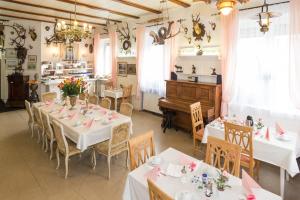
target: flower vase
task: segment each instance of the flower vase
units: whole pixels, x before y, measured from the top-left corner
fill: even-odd
[[[73,110],[76,104],[77,98],[77,96],[76,95],[73,95],[69,96],[69,99],[71,107],[70,109]]]
[[[220,191],[224,191],[225,189],[225,184],[221,182],[219,182],[215,185],[217,185],[217,189]]]

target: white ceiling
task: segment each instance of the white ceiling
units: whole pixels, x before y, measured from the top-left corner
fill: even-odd
[[[78,2],[83,3],[89,4],[102,7],[108,9],[137,16],[141,16],[149,13],[150,12],[140,9],[136,8],[117,2],[110,0],[77,0]],[[40,13],[56,16],[59,18],[68,18],[71,16],[69,14],[51,10],[22,5],[10,2],[0,0],[0,8],[11,8],[9,9],[21,10],[29,12]],[[14,0],[17,1],[24,2],[34,4],[46,6],[70,11],[74,11],[74,5],[54,0]],[[84,6],[77,6],[77,12],[91,15],[95,16],[104,17],[117,20],[126,20],[127,18],[123,16],[110,13],[111,12],[96,9],[92,9]],[[19,12],[8,11],[3,9],[0,9],[0,14],[9,15],[20,16],[18,17],[34,18],[39,20],[54,21],[54,17],[47,17],[21,13]],[[158,10],[160,9],[160,0],[126,0],[128,1],[139,4]],[[104,24],[105,20],[101,19],[88,17],[84,16],[77,16],[77,19],[91,22]],[[243,8],[253,6],[261,5],[263,2],[263,0],[250,0],[250,2],[246,4],[238,7]],[[205,3],[195,3],[193,4],[193,0],[181,0],[187,3],[191,4],[195,7],[196,6],[205,6]],[[168,7],[171,8],[184,8],[172,2],[168,2]],[[267,0],[268,3],[280,2],[285,0]],[[5,17],[0,16],[0,19],[5,18]],[[209,6],[213,8],[213,5]]]

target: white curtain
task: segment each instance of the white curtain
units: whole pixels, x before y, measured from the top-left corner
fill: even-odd
[[[300,5],[300,1],[298,0],[291,0],[290,3],[290,10],[289,8],[290,14],[290,92],[292,100],[296,107],[300,109],[300,56]]]
[[[144,34],[144,46],[142,54],[143,58],[141,65],[140,74],[140,87],[142,92],[147,93],[156,94],[160,96],[165,96],[165,80],[169,79],[170,73],[171,49],[167,41],[165,45],[156,45],[152,44],[153,38],[149,34],[151,30],[155,30],[157,33],[158,27],[153,27],[149,28],[146,28]]]
[[[256,15],[256,12],[250,11],[240,13],[239,26],[239,34],[238,38],[237,55],[236,81],[234,85],[234,97],[230,103],[229,110],[230,115],[236,114],[244,118],[247,115],[251,115],[257,118],[262,118],[268,126],[277,121],[283,123],[290,128],[294,128],[298,129],[296,125],[300,117],[300,111],[293,105],[289,92],[290,87],[289,83],[290,79],[289,72],[289,27],[288,4],[284,4],[279,6],[272,6],[270,10],[279,12],[283,14],[280,18],[272,18],[269,32],[265,34],[261,33],[257,22],[249,17]]]

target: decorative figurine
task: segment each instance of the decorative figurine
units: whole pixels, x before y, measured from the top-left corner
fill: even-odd
[[[195,65],[192,65],[192,74],[196,74],[196,69]]]
[[[216,68],[211,67],[212,71],[211,75],[217,75],[216,70]]]
[[[183,72],[182,66],[175,65],[176,71],[176,72],[181,73]]]

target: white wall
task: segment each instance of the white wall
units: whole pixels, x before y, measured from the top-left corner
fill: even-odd
[[[27,53],[27,57],[24,64],[23,65],[24,72],[22,73],[25,75],[29,75],[31,80],[32,79],[33,79],[35,73],[36,73],[40,74],[41,52],[41,23],[39,22],[30,21],[26,20],[10,20],[8,24],[12,25],[15,23],[17,23],[23,26],[26,30],[26,38],[24,47],[28,49]],[[6,103],[6,101],[8,97],[8,87],[7,78],[6,76],[14,72],[13,70],[8,70],[5,63],[5,59],[2,59],[1,72],[1,99],[3,99]],[[5,48],[15,48],[15,46],[11,46],[10,43],[10,38],[14,38],[17,34],[15,32],[12,36],[10,32],[14,29],[9,27],[5,27],[5,32],[4,30],[5,38]],[[28,70],[27,65],[28,55],[36,55],[37,57],[37,65],[35,70]],[[34,28],[37,35],[37,37],[35,41],[33,41],[28,33],[29,29],[30,28]],[[30,44],[33,48],[31,49],[29,48]]]

